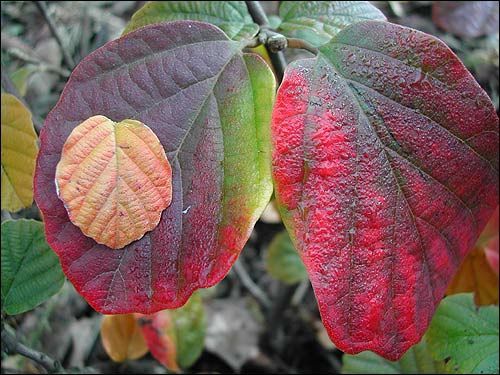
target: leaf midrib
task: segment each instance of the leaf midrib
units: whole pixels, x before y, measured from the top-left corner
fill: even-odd
[[[420,250],[421,248],[423,262],[427,270],[427,272],[430,286],[434,291],[435,287],[430,270],[429,262],[426,250],[424,246],[421,234],[417,226],[416,216],[405,195],[394,170],[389,161],[389,157],[383,143],[378,135],[364,110],[359,102],[359,100],[345,79],[336,68],[336,65],[326,56],[320,53],[317,58],[319,62],[319,56],[323,57],[328,61],[331,68],[338,76],[346,89],[345,90],[352,99],[352,103],[357,107],[358,113],[364,117],[366,122],[382,148],[390,170],[394,180],[395,185],[406,205],[411,216],[414,229],[418,236]],[[391,268],[394,269],[395,256],[391,256]],[[391,277],[390,289],[393,289],[392,275]],[[434,295],[431,293],[432,302],[434,302]]]

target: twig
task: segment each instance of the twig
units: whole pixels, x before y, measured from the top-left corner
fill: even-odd
[[[32,360],[44,368],[50,373],[64,373],[64,370],[59,362],[59,361],[53,359],[47,355],[41,352],[39,352],[26,346],[18,341],[17,341],[16,337],[5,329],[2,324],[1,338],[3,347],[2,349],[7,351],[10,354],[19,354],[28,358]]]
[[[2,65],[1,74],[1,84],[5,91],[6,92],[17,97],[25,106],[27,106],[26,102],[24,100],[20,95],[15,86],[8,75],[5,73],[5,69]]]
[[[244,267],[239,258],[235,263],[233,267],[237,275],[240,279],[242,283],[249,291],[261,304],[267,308],[271,307],[271,302],[269,298],[263,290],[259,288],[259,286],[253,281]]]
[[[318,54],[318,49],[309,43],[304,40],[300,39],[292,38],[287,38],[288,46],[288,48],[293,48],[304,49],[316,55]]]
[[[11,36],[2,31],[1,34],[1,41],[2,49],[6,51],[9,54],[25,62],[36,65],[40,71],[54,72],[66,78],[72,73],[67,69],[52,64],[37,54],[30,46],[26,45],[23,41],[16,37]]]
[[[269,22],[267,17],[262,7],[258,1],[246,1],[247,7],[252,18],[256,23],[260,25],[262,29],[269,29]],[[275,53],[270,51],[268,47],[266,46],[268,50],[272,64],[273,64],[277,76],[278,84],[280,84],[283,78],[284,72],[286,68],[286,61],[282,51],[277,52]]]
[[[1,220],[2,222],[7,220],[11,220],[12,218],[11,214],[7,211],[5,210],[1,210]]]
[[[74,68],[75,64],[73,59],[66,48],[64,46],[59,32],[56,27],[54,22],[50,16],[48,12],[47,7],[44,1],[34,1],[38,9],[44,18],[48,25],[51,32],[59,46],[63,55],[64,60],[67,67],[71,70]]]
[[[268,321],[268,325],[270,329],[269,333],[270,337],[275,337],[283,321],[283,314],[289,305],[294,294],[297,288],[297,284],[292,285],[286,285],[279,289],[277,297],[273,300],[273,305],[269,314]]]
[[[298,306],[302,301],[304,297],[307,293],[309,289],[310,283],[309,279],[304,279],[299,285],[294,293],[291,301],[291,305],[294,306]]]
[[[43,72],[47,72],[59,74],[62,78],[68,78],[71,73],[69,70],[55,65],[48,64],[41,60],[37,60],[37,59],[27,54],[23,51],[19,49],[13,48],[9,48],[11,49],[6,50],[7,53],[23,61],[24,62],[32,64],[37,66],[39,71]]]
[[[253,20],[255,22],[259,25],[265,27],[269,27],[269,21],[259,1],[246,1],[246,4]]]
[[[29,109],[29,106],[19,93],[10,78],[5,72],[4,68],[2,65],[1,74],[1,85],[7,93],[11,94],[17,98]],[[39,134],[42,127],[42,123],[40,119],[33,114],[32,115],[32,121],[36,131]]]

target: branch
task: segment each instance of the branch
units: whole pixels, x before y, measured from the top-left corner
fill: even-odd
[[[267,324],[270,328],[268,332],[268,337],[270,341],[271,346],[276,348],[279,344],[278,333],[283,323],[283,315],[285,311],[289,306],[293,296],[297,288],[297,283],[292,285],[287,285],[283,286],[279,289],[278,294],[273,300],[273,305],[268,315]]]
[[[71,72],[67,69],[63,67],[57,67],[59,66],[49,64],[41,60],[38,60],[23,51],[19,49],[13,48],[9,48],[6,52],[16,58],[24,62],[31,64],[36,65],[38,69],[38,71],[43,72],[55,73],[66,79],[70,76]]]
[[[261,26],[261,29],[269,29],[269,22],[267,17],[262,7],[258,1],[246,1],[247,7],[252,18],[255,22]],[[281,51],[275,53],[274,54],[266,44],[266,49],[268,49],[269,54],[277,76],[278,84],[280,84],[283,78],[284,73],[287,64],[282,51]],[[265,43],[261,40],[262,44]]]
[[[47,23],[51,32],[59,46],[63,55],[64,60],[66,65],[70,70],[74,68],[75,64],[73,59],[67,50],[64,46],[59,32],[56,27],[54,22],[48,13],[46,5],[44,1],[34,1],[35,4]]]
[[[263,27],[269,27],[269,22],[264,10],[263,9],[259,2],[260,1],[246,1],[246,4],[250,14],[254,22]]]
[[[22,102],[25,107],[29,109],[29,106],[19,93],[16,88],[9,76],[6,74],[4,66],[1,70],[1,85],[7,93],[11,94],[17,98]],[[32,113],[32,121],[36,131],[39,134],[42,127],[42,122]]]
[[[316,55],[318,54],[318,49],[309,43],[304,40],[295,38],[288,38],[287,40],[288,44],[288,48],[294,48],[303,49],[308,51]]]
[[[267,308],[271,307],[271,302],[269,298],[264,291],[261,290],[257,284],[253,281],[244,267],[239,258],[234,264],[233,267],[237,275],[240,279],[242,283],[249,291],[261,304]]]
[[[44,368],[50,373],[64,373],[64,370],[59,362],[59,361],[53,359],[47,355],[30,348],[21,343],[17,341],[16,337],[5,329],[2,323],[2,328],[1,335],[3,350],[10,354],[19,354],[28,358],[32,360]]]
[[[1,38],[2,50],[16,58],[20,59],[22,61],[36,65],[40,71],[54,72],[66,78],[72,73],[67,69],[59,66],[53,65],[40,56],[29,46],[17,37],[10,36],[3,31],[1,33]]]
[[[299,284],[292,297],[291,301],[291,305],[293,306],[297,306],[300,304],[307,293],[309,289],[310,283],[309,279],[305,279]]]
[[[7,220],[11,220],[12,218],[11,214],[7,210],[3,210],[2,208],[1,213],[1,220],[2,222]]]

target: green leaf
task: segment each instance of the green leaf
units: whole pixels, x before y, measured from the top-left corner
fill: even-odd
[[[11,74],[11,78],[20,95],[24,97],[27,92],[28,81],[32,74],[38,71],[38,67],[31,65],[27,65],[20,68]]]
[[[250,39],[256,35],[260,27],[253,22],[244,1],[151,1],[146,4],[133,15],[123,34],[126,34],[136,29],[146,25],[167,21],[182,20],[196,20],[210,23],[219,27],[233,40]]]
[[[409,349],[405,355],[398,361],[394,362],[387,360],[380,356],[370,351],[366,351],[356,355],[344,355],[342,359],[343,362],[342,373],[347,374],[363,373],[368,374],[425,374],[440,373],[441,368],[440,364],[434,361],[430,354],[425,338],[421,342]]]
[[[201,297],[201,294],[198,292],[193,294],[184,306],[178,309],[170,310],[174,322],[177,344],[177,362],[181,368],[188,368],[198,359],[202,352],[204,347],[205,331],[206,326],[204,308]]]
[[[269,247],[266,257],[266,266],[269,273],[275,278],[287,284],[293,284],[299,282],[308,278],[307,273],[300,257],[295,249],[293,244],[287,232],[283,231],[274,237]]]
[[[280,17],[276,15],[269,15],[268,17],[269,23],[269,27],[272,29],[278,29],[282,21]]]
[[[446,297],[440,304],[433,319],[427,335],[430,351],[435,360],[446,360],[446,371],[454,373],[499,373],[499,306],[490,306],[477,308],[474,303],[472,293],[465,293]]]
[[[65,279],[58,258],[48,245],[45,239],[42,223],[34,220],[20,219],[22,220],[7,220],[1,224],[1,291],[2,309],[8,314],[18,314],[32,309],[58,292],[63,285]]]
[[[137,314],[138,323],[141,328],[146,343],[153,357],[157,359],[160,363],[173,372],[177,372],[182,368],[190,367],[199,357],[204,348],[205,328],[205,319],[204,310],[200,293],[194,293],[185,305],[177,309],[169,309],[158,312],[154,314],[146,315]]]
[[[368,19],[377,20],[387,20],[381,11],[367,1],[285,1],[281,3],[279,11],[282,21],[279,30],[287,36],[303,39],[316,46],[327,43],[330,39],[343,29],[351,24]]]

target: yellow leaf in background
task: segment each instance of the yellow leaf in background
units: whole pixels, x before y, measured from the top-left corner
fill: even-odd
[[[64,203],[71,221],[81,229],[83,233],[97,242],[117,250],[138,239],[157,226],[163,210],[170,205],[172,194],[172,172],[163,147],[152,130],[137,120],[126,120],[116,123],[103,116],[93,116],[75,128],[66,141],[62,151],[61,159],[56,168],[56,183],[59,197]]]
[[[1,98],[1,188],[1,208],[13,212],[19,211],[20,209],[31,206],[33,199],[33,178],[37,153],[38,153],[37,136],[35,132],[29,110],[14,96],[10,94],[2,93]]]
[[[466,292],[474,292],[474,299],[476,304],[480,306],[483,305],[497,304],[499,300],[499,278],[491,268],[487,261],[483,248],[474,248],[467,256],[461,266],[448,288],[447,295],[456,294]]]
[[[126,314],[122,315],[105,315],[101,324],[101,338],[105,351],[113,361],[120,362],[127,360],[132,360],[140,358],[148,352],[148,348],[140,328],[133,314]]]
[[[448,295],[466,292],[474,292],[474,298],[476,305],[481,305],[498,304],[499,300],[498,252],[498,240],[499,230],[498,226],[499,218],[499,211],[497,206],[497,209],[490,219],[476,243],[474,248],[467,256],[449,286],[447,292]],[[496,254],[496,267],[488,257],[492,258]]]

